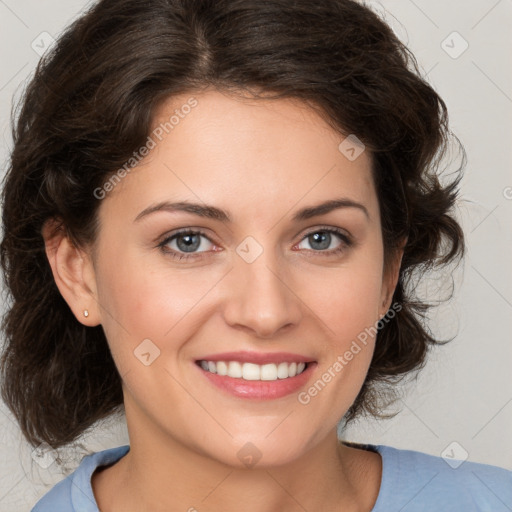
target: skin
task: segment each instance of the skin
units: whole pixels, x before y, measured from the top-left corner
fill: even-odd
[[[377,194],[372,180],[370,155],[365,151],[352,162],[337,149],[344,137],[332,129],[310,108],[296,100],[249,100],[209,90],[193,95],[199,103],[101,202],[99,211],[100,229],[93,247],[75,248],[63,233],[50,237],[48,228],[44,231],[49,259],[57,285],[78,320],[88,326],[102,325],[122,380],[131,451],[117,463],[93,474],[92,484],[101,512],[134,511],[235,511],[281,511],[318,510],[371,511],[379,493],[382,467],[379,454],[342,445],[337,439],[336,426],[356,398],[367,373],[376,340],[372,339],[306,406],[297,401],[297,392],[274,400],[249,400],[230,396],[215,387],[197,371],[194,361],[207,354],[238,350],[266,352],[286,351],[306,355],[319,363],[305,390],[320,377],[367,327],[373,326],[388,309],[397,280],[401,252],[385,270]],[[190,213],[159,211],[133,221],[141,211],[160,201],[187,201],[205,203],[229,211],[232,223],[200,217]],[[173,259],[157,245],[179,228],[200,228],[206,235],[190,261]],[[296,210],[344,196],[365,206],[368,218],[360,208],[346,207],[298,223],[291,220]],[[354,243],[337,254],[325,254],[346,244],[334,233],[326,250],[308,236],[331,226],[351,235]],[[235,250],[248,235],[254,238],[264,251],[253,263],[246,262]],[[190,94],[166,100],[155,113],[154,128],[190,98]],[[161,351],[150,365],[143,365],[133,352],[147,338]],[[262,455],[256,465],[248,468],[236,453],[250,441]],[[184,253],[176,238],[166,244],[167,250]]]

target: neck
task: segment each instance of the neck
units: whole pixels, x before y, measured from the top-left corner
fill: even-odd
[[[325,510],[370,511],[377,497],[381,476],[369,471],[370,457],[379,455],[348,447],[339,442],[334,429],[324,439],[286,464],[269,466],[235,467],[220,462],[170,436],[169,433],[156,430],[153,424],[145,423],[139,415],[137,423],[128,421],[130,450],[118,463],[94,475],[93,486],[100,509],[106,512],[115,512],[123,510],[151,510],[155,512],[174,510],[197,512],[204,510],[222,510],[226,512],[234,512],[242,509],[247,512],[288,512],[300,510]]]

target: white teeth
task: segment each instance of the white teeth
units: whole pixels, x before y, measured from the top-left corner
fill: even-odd
[[[242,378],[245,380],[261,380],[260,373],[261,373],[261,369],[259,365],[251,363],[244,363],[242,367]]]
[[[228,375],[227,374],[228,368],[226,363],[222,361],[220,361],[216,363],[216,373],[222,376]]]
[[[222,376],[228,376],[234,378],[241,378],[245,380],[259,380],[274,381],[278,379],[283,379],[296,376],[304,371],[306,364],[302,362],[298,363],[293,362],[289,363],[284,362],[277,364],[272,363],[268,364],[260,365],[252,363],[242,363],[235,361],[226,362],[222,361],[215,362],[201,360],[200,364],[203,370],[218,374]]]
[[[227,376],[238,378],[242,378],[242,366],[241,364],[237,362],[232,361],[228,363],[227,368]]]
[[[277,378],[284,379],[282,378],[286,378],[289,376],[288,371],[288,364],[286,363],[280,363],[277,367]]]
[[[261,366],[260,371],[260,379],[263,380],[276,380],[279,376],[278,367],[274,364],[266,364]],[[286,366],[287,366],[287,363],[280,363]],[[283,378],[287,378],[285,377],[280,377]]]

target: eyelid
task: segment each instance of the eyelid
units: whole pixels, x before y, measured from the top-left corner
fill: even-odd
[[[340,227],[329,225],[317,225],[310,228],[307,228],[302,236],[301,241],[307,236],[317,232],[323,231],[334,232],[340,236],[344,236],[351,241],[353,240],[353,237],[348,230]]]

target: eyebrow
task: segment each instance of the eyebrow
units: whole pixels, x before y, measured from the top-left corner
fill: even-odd
[[[134,220],[135,223],[146,216],[158,211],[176,212],[180,211],[190,213],[205,218],[227,222],[232,222],[230,215],[228,212],[214,206],[188,202],[172,202],[164,201],[148,207],[141,211]],[[334,210],[344,208],[355,208],[361,210],[369,220],[370,216],[366,207],[362,204],[349,198],[339,198],[326,201],[317,205],[304,208],[296,212],[291,221],[298,222],[303,221],[317,216],[324,215]]]

